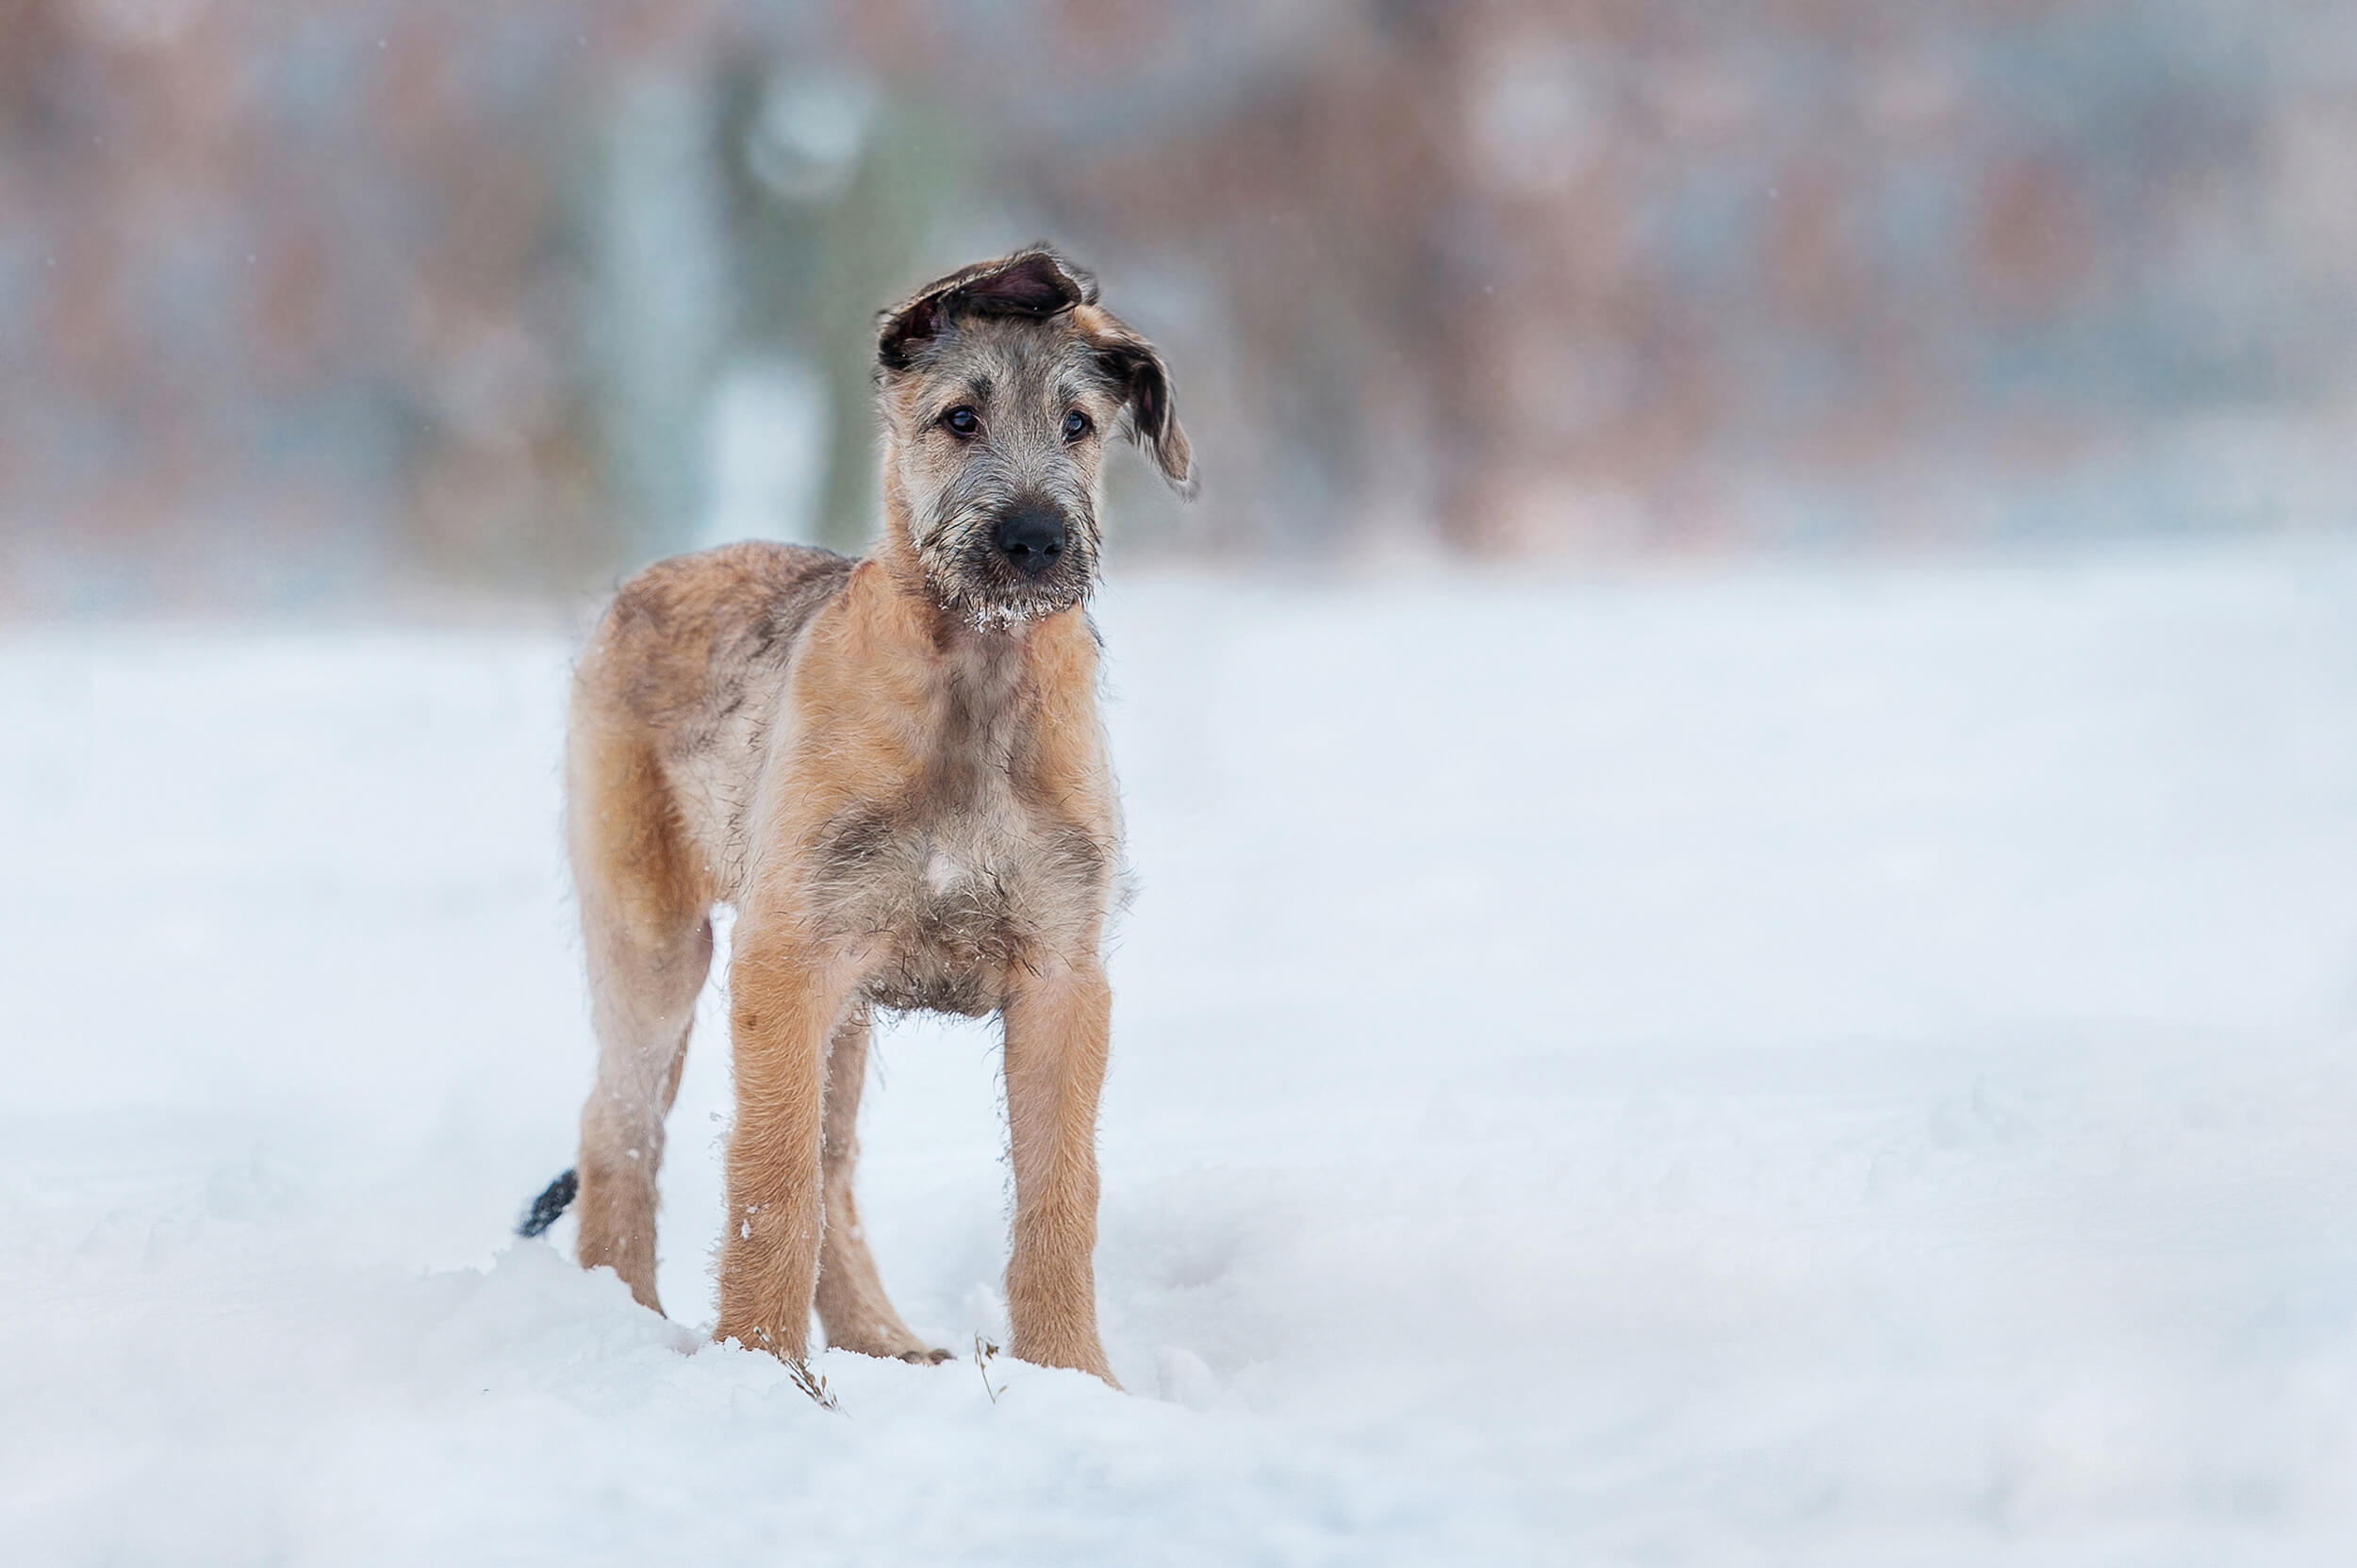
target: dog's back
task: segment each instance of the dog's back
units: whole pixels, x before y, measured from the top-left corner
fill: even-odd
[[[576,865],[602,825],[579,821],[583,797],[595,791],[584,769],[610,766],[616,751],[640,749],[696,864],[692,868],[704,904],[733,899],[744,881],[754,777],[787,687],[786,671],[799,639],[816,614],[843,590],[855,561],[822,549],[750,540],[662,561],[640,571],[621,587],[577,665],[571,700],[569,780]]]

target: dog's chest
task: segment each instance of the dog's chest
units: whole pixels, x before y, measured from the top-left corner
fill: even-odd
[[[882,1005],[978,1015],[996,1007],[1009,967],[1030,965],[1037,949],[1061,946],[1102,900],[1098,874],[1106,856],[1076,830],[1036,823],[1011,797],[979,809],[908,817],[890,812],[861,814],[841,823],[821,848],[821,900],[829,925],[869,954],[868,997]]]
[[[958,723],[954,716],[932,741],[932,765],[891,793],[838,815],[819,842],[813,879],[823,918],[839,936],[869,954],[867,995],[882,1006],[979,1015],[997,1006],[1009,969],[1034,966],[1043,950],[1062,950],[1093,928],[1102,913],[1113,850],[1021,791],[1013,760],[1025,747],[1013,722]]]

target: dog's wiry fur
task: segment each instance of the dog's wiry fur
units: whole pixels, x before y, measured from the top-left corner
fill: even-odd
[[[1014,1355],[1110,1378],[1095,1315],[1096,1114],[1108,1049],[1109,995],[1098,954],[1119,867],[1119,816],[1096,704],[1097,643],[1081,609],[1097,569],[1099,465],[1108,433],[1131,434],[1183,493],[1194,481],[1163,365],[1151,347],[1096,305],[1094,280],[1038,246],[943,278],[880,319],[878,377],[884,468],[882,536],[862,561],[796,547],[746,543],[659,563],[625,585],[580,661],[573,687],[568,767],[569,840],[585,930],[600,1067],[581,1125],[578,1252],[585,1266],[612,1265],[642,1303],[655,1307],[656,1175],[718,902],[738,912],[729,982],[737,1112],[729,1145],[717,1335],[799,1360],[815,1304],[829,1344],[882,1356],[937,1360],[893,1310],[863,1237],[852,1191],[856,1116],[875,1007],[1001,1015],[1016,1211],[1006,1286]],[[1027,554],[1003,539],[1021,517],[1054,519],[1062,546]]]

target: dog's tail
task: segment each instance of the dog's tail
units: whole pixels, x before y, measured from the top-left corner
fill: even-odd
[[[576,1170],[569,1168],[556,1178],[533,1200],[518,1227],[517,1233],[523,1238],[537,1237],[550,1229],[576,1198],[579,1185]]]

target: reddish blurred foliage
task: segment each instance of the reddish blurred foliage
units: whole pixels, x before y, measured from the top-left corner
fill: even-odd
[[[1419,0],[1166,7],[1124,0],[855,6],[611,0],[549,8],[414,0],[0,0],[0,608],[275,602],[371,594],[395,579],[544,589],[590,579],[693,532],[629,481],[615,434],[650,404],[618,340],[651,285],[613,282],[638,207],[697,214],[675,182],[616,174],[676,100],[719,190],[754,192],[730,97],[837,76],[886,106],[864,133],[872,165],[929,126],[952,190],[908,185],[897,216],[852,283],[875,301],[981,246],[1047,232],[1107,275],[1110,298],[1166,341],[1211,487],[1178,545],[1310,554],[1416,539],[1487,552],[1715,546],[1774,532],[1748,499],[1772,483],[1836,486],[1922,465],[2049,463],[2204,407],[2348,403],[2357,323],[2357,189],[2345,161],[2357,109],[2351,27],[2332,7],[1989,3],[1893,8],[1858,0],[1759,7]],[[687,411],[756,334],[745,305],[800,254],[767,250],[740,196],[678,247],[712,340],[657,390]],[[886,196],[817,211],[818,226],[872,223]],[[1920,520],[1888,516],[1858,526],[1902,537]]]

